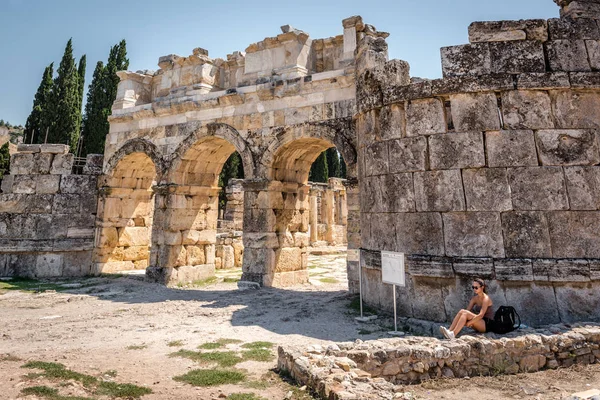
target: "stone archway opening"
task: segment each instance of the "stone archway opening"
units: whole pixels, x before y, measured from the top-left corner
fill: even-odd
[[[219,196],[221,189],[219,182],[220,174],[229,157],[237,151],[236,147],[224,138],[210,135],[199,138],[182,150],[179,157],[174,160],[161,185],[157,189],[158,198],[155,219],[161,222],[156,224],[151,257],[151,267],[148,271],[148,278],[169,284],[180,283],[195,283],[209,279],[215,276],[217,235],[219,211]]]
[[[94,256],[96,270],[100,273],[115,273],[127,271],[144,270],[148,267],[151,248],[151,237],[154,215],[154,193],[153,188],[156,184],[157,175],[155,162],[145,152],[133,152],[122,157],[107,175],[103,177],[98,207],[96,245]]]

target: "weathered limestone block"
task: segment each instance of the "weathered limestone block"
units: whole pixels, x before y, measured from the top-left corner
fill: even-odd
[[[414,173],[415,198],[417,211],[464,211],[465,205],[461,174],[459,170],[443,170],[439,171],[418,172]]]
[[[86,162],[83,169],[83,173],[89,175],[100,175],[102,172],[102,168],[103,164],[104,156],[100,154],[88,154],[86,158]]]
[[[35,215],[34,222],[35,220],[36,238],[41,239],[56,239],[68,237],[69,226],[71,220],[71,216],[67,214],[41,214]],[[93,237],[93,232],[92,234],[86,237]]]
[[[2,180],[0,189],[2,193],[11,193],[15,175],[5,175]]]
[[[235,267],[237,268],[241,268],[242,266],[243,261],[244,247],[242,242],[240,241],[234,241],[232,245],[232,246],[234,250],[234,257]]]
[[[492,258],[460,258],[453,261],[453,269],[456,275],[465,277],[468,279],[474,277],[479,277],[485,279],[492,279],[494,274],[494,263]],[[462,307],[464,307],[464,302]]]
[[[569,18],[554,18],[548,20],[548,31],[550,40],[557,40],[596,39],[600,39],[600,30],[595,20],[587,18],[579,18],[575,19]]]
[[[600,162],[600,157],[598,135],[597,130],[541,130],[536,133],[536,139],[539,152],[539,157],[543,165],[594,165]]]
[[[526,321],[533,326],[539,326],[552,324],[560,322],[554,288],[551,284],[524,284],[519,283],[505,282],[504,290],[506,298],[507,304],[513,304],[518,305],[518,312],[522,320]]]
[[[600,307],[600,299],[599,292],[596,287],[592,286],[588,283],[582,283],[578,284],[573,284],[556,286],[555,290],[559,313],[563,322],[567,323],[571,323],[579,321],[586,321],[597,320],[598,314]]]
[[[511,187],[513,207],[516,210],[564,210],[568,209],[568,201],[562,168],[558,167],[534,167],[530,168],[508,168],[509,183]]]
[[[548,129],[554,127],[551,112],[551,103],[549,95],[545,92],[537,91],[527,91],[520,90],[514,91],[502,92],[502,111],[505,127],[509,129]]]
[[[202,265],[206,263],[205,251],[204,246],[200,245],[196,246],[191,244],[190,246],[186,246],[187,265],[193,266],[198,265]]]
[[[45,153],[35,153],[34,156],[34,164],[32,172],[34,174],[48,174],[50,171],[53,159],[53,154]]]
[[[42,153],[59,154],[68,154],[69,150],[69,146],[68,145],[60,144],[41,144],[40,147],[40,152]]]
[[[557,211],[548,213],[549,228],[553,254],[554,258],[600,258],[600,235],[598,235],[598,227],[600,223],[600,212],[596,211]]]
[[[109,227],[103,227],[105,228],[100,228],[96,235],[96,239],[98,243],[98,248],[113,248],[117,246],[119,238],[117,228]]]
[[[502,168],[483,168],[479,169],[468,169],[463,171],[463,180],[465,192],[467,211],[506,211],[512,209],[512,204],[508,182],[506,169]]]
[[[513,74],[520,73],[542,73],[546,71],[543,45],[540,41],[532,40],[520,41],[496,42],[490,43],[490,49],[492,73],[509,73]]]
[[[10,173],[13,175],[24,175],[31,174],[33,170],[34,164],[33,154],[27,153],[16,153],[11,156],[10,167]]]
[[[561,8],[561,18],[568,18],[572,19],[585,18],[592,18],[597,19],[600,12],[600,4],[595,2],[594,0],[581,0],[577,1],[573,1],[566,4]]]
[[[405,136],[406,128],[406,114],[403,104],[393,104],[388,106],[383,107],[379,115],[380,120],[379,124],[380,128],[380,135],[382,140],[399,139]]]
[[[410,84],[410,67],[409,63],[403,60],[394,59],[386,62],[383,67],[384,78],[383,83],[384,87],[387,86],[405,86]]]
[[[17,146],[17,152],[19,153],[28,154],[39,153],[40,151],[41,145],[39,144],[28,144],[22,143]]]
[[[446,320],[443,294],[442,287],[445,285],[440,280],[422,277],[416,279],[415,277],[412,302],[413,310],[413,317],[430,321],[436,321],[441,322]]]
[[[276,268],[276,272],[285,272],[301,270],[302,268],[302,264],[301,259],[302,249],[294,247],[289,248],[282,248],[276,251],[277,256],[278,255]]]
[[[221,246],[217,246],[216,251],[216,257],[221,257],[221,269],[230,269],[234,268],[235,264],[235,257],[233,247],[230,245],[223,245]]]
[[[149,248],[146,246],[131,246],[123,248],[123,259],[126,261],[137,261],[144,260],[148,259],[149,255]]]
[[[364,178],[364,190],[361,191],[364,207],[373,212],[407,212],[415,210],[413,183],[412,174],[408,173],[402,174],[391,174]]]
[[[496,257],[501,258],[505,256],[502,235],[502,230],[500,217],[500,213],[484,212],[461,212],[457,213],[443,213],[445,246],[447,256],[472,257]]]
[[[95,176],[85,175],[70,175],[64,176],[61,180],[60,189],[61,193],[71,193],[88,194],[92,195],[96,193],[97,189],[97,179]]]
[[[60,181],[61,177],[57,175],[39,175],[35,177],[36,181],[36,185],[35,192],[38,194],[53,194],[58,193],[60,186]]]
[[[428,138],[429,142],[429,147],[430,167],[433,169],[446,169],[473,168],[485,166],[485,159],[483,139],[483,134],[480,132],[467,132],[463,133],[454,133],[439,135],[433,135]]]
[[[590,282],[590,268],[587,260],[577,260],[571,259],[559,260],[553,259],[545,260],[533,260],[533,270],[534,280],[538,281],[557,282]]]
[[[569,89],[571,86],[569,79],[569,74],[565,72],[551,72],[547,73],[525,73],[517,75],[517,88],[521,90],[527,89],[534,90]]]
[[[551,71],[557,71],[580,72],[591,71],[586,48],[584,40],[553,40],[545,43],[549,63]]]
[[[37,256],[36,261],[34,273],[36,277],[40,278],[45,277],[58,277],[62,275],[63,264],[63,260],[62,255],[58,254],[50,254],[41,254]]]
[[[442,219],[441,214],[437,213],[397,213],[395,216],[396,251],[408,254],[414,254],[444,256],[444,245]]]
[[[54,200],[52,210],[53,213],[66,214],[77,214],[80,209],[81,200],[81,196],[77,194],[58,194],[54,196]]]
[[[50,174],[66,175],[70,175],[72,170],[74,159],[74,155],[71,153],[67,154],[59,154],[55,155],[53,160],[51,169]]]
[[[458,46],[444,47],[441,48],[442,67],[443,77],[449,77],[467,75],[488,75],[491,71],[491,57],[488,43],[478,43]]]
[[[22,194],[15,194],[12,193],[8,194],[0,194],[0,213],[51,213],[54,196],[46,194],[33,196]]]
[[[556,128],[575,129],[600,128],[600,93],[594,92],[573,91],[568,90],[564,91],[552,91],[551,96],[553,103],[553,109],[556,121]]]
[[[179,266],[177,269],[177,281],[172,281],[171,284],[176,283],[188,283],[193,282],[204,281],[210,278],[215,276],[215,266],[212,264],[203,264],[205,265],[183,266]]]
[[[590,279],[593,281],[599,281],[600,279],[600,260],[591,260],[589,261],[590,267]]]
[[[406,111],[406,136],[428,135],[432,134],[443,133],[447,132],[447,126],[443,102],[436,98],[429,99],[415,100],[408,103]]]
[[[427,139],[424,137],[415,137],[396,140],[392,140],[388,142],[389,146],[389,172],[392,173],[404,172],[423,171],[427,169],[428,162],[427,155]]]
[[[370,235],[367,237],[370,249],[392,251],[396,248],[395,225],[395,214],[389,213],[378,213],[376,214],[368,214],[367,217],[371,219],[370,228]]]
[[[600,40],[586,40],[585,43],[587,51],[591,69],[594,71],[598,71],[600,68]]]
[[[148,246],[150,243],[150,228],[144,227],[127,227],[119,229],[119,237],[118,246]]]
[[[506,256],[514,258],[548,258],[552,257],[552,253],[548,223],[546,216],[543,212],[507,212],[502,214],[502,226],[504,234],[504,241]]]
[[[570,210],[596,210],[600,209],[600,167],[577,167],[567,167],[564,169],[566,178],[567,190],[569,198]]]
[[[365,153],[365,171],[367,176],[380,175],[385,174],[389,172],[389,164],[388,147],[387,142],[377,142],[366,148]]]
[[[535,20],[502,21],[473,22],[468,29],[470,43],[483,42],[507,41],[514,40],[533,40],[546,41],[548,38],[548,26],[546,20],[537,19]]]
[[[498,111],[498,106],[496,97],[494,93],[481,93],[477,94],[458,94],[450,96],[452,111],[452,118],[456,131],[460,132],[475,131],[486,131],[491,130],[495,131],[501,129]]]
[[[36,189],[36,177],[32,175],[16,175],[13,180],[12,193],[19,194],[34,194]]]
[[[532,260],[528,259],[510,259],[505,259],[494,260],[494,267],[496,279],[503,281],[520,281],[529,282],[533,281],[533,277]],[[506,235],[505,237],[505,243],[506,241]],[[508,255],[508,248],[507,253]]]

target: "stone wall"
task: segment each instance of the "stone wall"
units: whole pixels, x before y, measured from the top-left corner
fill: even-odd
[[[568,367],[577,364],[585,365],[600,362],[600,328],[596,325],[584,325],[578,324],[575,328],[562,325],[551,326],[544,330],[530,331],[525,334],[512,333],[501,339],[482,336],[463,336],[459,339],[451,341],[428,338],[409,337],[401,339],[383,339],[367,342],[360,341],[332,344],[326,347],[317,345],[306,348],[294,347],[279,347],[278,368],[287,372],[301,385],[305,385],[321,399],[333,400],[370,399],[391,399],[404,391],[402,385],[418,383],[432,379],[510,374]]]
[[[10,175],[4,176],[0,198],[0,276],[42,277],[75,276],[87,275],[97,273],[92,267],[92,251],[94,247],[94,230],[97,205],[97,175],[101,172],[102,156],[88,156],[83,175],[72,175],[73,154],[68,154],[68,145],[46,144],[44,145],[18,145],[18,152],[11,156]]]
[[[368,303],[390,309],[393,301],[390,286],[381,283],[380,250],[406,253],[407,287],[399,289],[396,301],[400,315],[438,321],[449,320],[469,302],[471,279],[476,275],[489,281],[490,293],[496,305],[513,304],[527,323],[535,326],[562,321],[600,320],[600,109],[600,52],[595,51],[600,39],[598,3],[582,1],[563,3],[562,19],[491,22],[474,22],[469,28],[470,44],[441,49],[443,78],[434,80],[409,79],[408,64],[397,60],[387,62],[387,46],[383,40],[365,40],[359,44],[357,80],[357,125],[361,203],[361,235],[365,297]]]
[[[328,183],[311,183],[309,219],[310,227],[310,242],[311,246],[315,247],[338,246],[347,244],[347,239],[346,228],[348,215],[346,197],[346,189],[343,183],[345,180],[338,178],[329,178]]]

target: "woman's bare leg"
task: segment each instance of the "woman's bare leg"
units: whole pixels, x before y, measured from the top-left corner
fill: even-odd
[[[476,315],[474,313],[467,311],[463,311],[465,312],[462,312],[457,323],[454,328],[455,329],[451,329],[454,333],[456,337],[458,334],[466,324],[469,320],[473,319]]]
[[[464,310],[460,310],[456,315],[449,329],[450,330],[454,330],[461,316],[466,310],[462,309]]]

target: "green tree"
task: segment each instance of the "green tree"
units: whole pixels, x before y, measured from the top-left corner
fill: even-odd
[[[219,194],[219,209],[224,209],[227,201],[225,189],[230,179],[244,179],[244,172],[241,157],[237,151],[229,157],[223,166],[222,170],[219,176],[219,180],[218,185],[222,188]]]
[[[77,144],[80,132],[81,111],[78,107],[79,101],[79,77],[73,56],[72,39],[69,39],[61,62],[57,71],[58,75],[54,81],[53,87],[48,109],[49,115],[53,117],[49,127],[48,142],[53,143],[60,143],[70,145],[71,151],[75,151]]]
[[[5,174],[6,175],[9,173],[10,165],[9,142],[7,142],[1,147],[0,148],[0,182],[3,178]]]
[[[103,154],[106,137],[109,131],[109,126],[108,117],[111,113],[112,105],[116,97],[119,78],[115,72],[128,69],[129,61],[126,57],[126,43],[123,39],[119,44],[112,47],[109,54],[108,62],[106,66],[101,62],[97,62],[92,81],[88,90],[88,94],[83,121],[82,133],[83,137],[83,155],[92,154]]]
[[[53,63],[45,68],[42,79],[34,98],[33,104],[33,108],[26,122],[24,134],[25,136],[25,143],[41,143],[45,136],[48,125],[48,121],[45,119],[46,115],[44,109],[48,107],[48,101],[49,101],[53,84]]]
[[[322,152],[319,156],[313,163],[311,167],[309,174],[309,181],[316,182],[327,183],[329,175],[327,161],[326,152]]]
[[[333,147],[326,150],[326,156],[327,160],[328,170],[329,177],[334,177],[339,178],[341,175],[340,157],[336,148]]]

